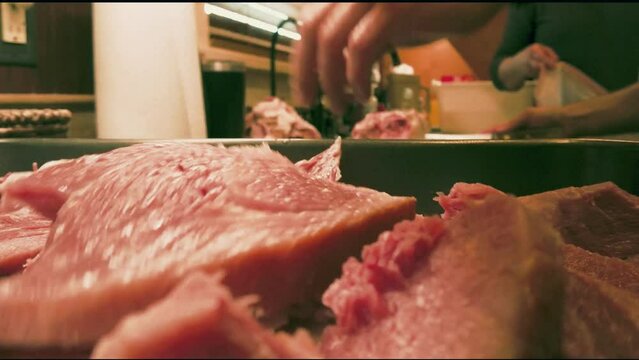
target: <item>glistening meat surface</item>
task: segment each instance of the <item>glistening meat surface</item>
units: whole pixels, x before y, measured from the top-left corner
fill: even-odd
[[[34,205],[56,219],[47,245],[37,260],[23,274],[0,282],[0,317],[7,326],[0,327],[0,346],[75,346],[93,343],[127,313],[140,309],[162,297],[184,276],[195,270],[214,271],[223,268],[227,273],[225,281],[235,295],[257,293],[266,316],[280,313],[292,304],[318,296],[338,274],[339,264],[398,220],[414,217],[415,199],[395,197],[372,190],[314,178],[268,147],[216,147],[200,144],[140,144],[97,155],[93,155],[51,166],[13,184],[6,190],[10,195]]]
[[[519,198],[521,203],[544,218],[561,233],[564,243],[562,250],[565,261],[566,282],[562,332],[562,351],[564,356],[571,358],[636,358],[639,354],[639,269],[635,263],[595,253],[594,251],[621,257],[635,253],[637,246],[636,234],[637,222],[637,198],[627,193],[611,183],[602,183],[578,188],[570,187]],[[450,218],[472,204],[481,204],[490,194],[502,194],[498,190],[483,184],[456,183],[448,195],[441,194],[436,198],[445,210],[444,215]]]
[[[558,356],[560,348],[560,328],[563,286],[559,235],[548,224],[522,206],[515,198],[496,193],[478,204],[468,206],[450,220],[421,217],[395,225],[393,231],[382,234],[377,242],[364,249],[362,262],[351,259],[344,265],[342,277],[331,285],[324,295],[324,302],[336,313],[337,325],[327,329],[322,338],[322,351],[330,358],[495,358]]]
[[[151,305],[143,311],[129,315],[122,320],[113,331],[101,339],[94,350],[92,358],[228,358],[319,358],[318,350],[307,332],[301,330],[293,336],[283,333],[276,334],[258,324],[249,311],[248,304],[254,300],[250,297],[234,300],[228,289],[220,283],[220,274],[208,275],[199,272],[188,276],[165,298]]]
[[[37,255],[45,245],[49,232],[51,221],[41,215],[26,207],[22,207],[17,210],[2,213],[0,211],[0,275],[7,275],[21,271],[26,262]]]

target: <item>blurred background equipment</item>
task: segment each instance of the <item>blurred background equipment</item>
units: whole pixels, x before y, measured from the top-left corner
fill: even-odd
[[[70,111],[66,109],[0,109],[0,138],[27,137],[45,137],[49,138],[56,137],[66,137],[69,129],[69,125],[72,115]]]
[[[202,78],[207,130],[207,138],[242,138],[244,131],[245,101],[245,68],[243,63],[228,61],[211,60],[207,61],[202,64]]]

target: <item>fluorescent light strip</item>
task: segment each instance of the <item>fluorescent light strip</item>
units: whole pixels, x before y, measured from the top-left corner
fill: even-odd
[[[205,3],[204,10],[207,15],[213,14],[219,16],[235,21],[272,33],[278,32],[279,35],[287,37],[294,40],[300,40],[301,36],[299,33],[281,28],[277,31],[277,26],[231,11],[218,6],[207,3]]]
[[[285,20],[289,18],[288,15],[278,11],[266,6],[262,5],[258,3],[246,3],[246,5],[256,10],[260,11],[264,13],[272,16],[281,20]]]

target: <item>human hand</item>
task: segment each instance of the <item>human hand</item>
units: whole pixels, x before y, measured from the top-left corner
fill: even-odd
[[[293,60],[294,76],[293,89],[298,101],[307,106],[311,104],[320,86],[330,101],[332,110],[341,114],[346,105],[345,88],[349,83],[357,100],[364,101],[370,97],[370,74],[373,63],[392,46],[394,41],[406,26],[406,22],[398,21],[419,4],[381,3],[323,3],[306,5],[301,14],[299,30],[303,39],[295,44],[295,50]]]
[[[525,74],[525,78],[537,78],[541,70],[544,69],[548,70],[553,69],[559,60],[558,56],[552,48],[538,43],[535,43],[530,45],[515,55],[515,60],[519,65],[521,73]]]
[[[299,27],[302,39],[294,44],[294,52],[291,60],[293,72],[292,87],[296,102],[306,106],[311,105],[320,87],[328,98],[332,110],[337,113],[342,113],[346,103],[347,83],[357,101],[364,102],[370,97],[370,80],[372,64],[393,47],[423,44],[443,34],[455,34],[471,32],[484,24],[502,7],[502,3],[454,3],[450,2],[430,3],[395,3],[308,3],[302,10]]]
[[[575,129],[573,128],[571,119],[567,117],[563,108],[559,107],[551,108],[528,108],[509,122],[497,126],[487,130],[483,133],[495,133],[503,136],[508,135],[513,138],[526,137],[532,138],[537,137],[547,138],[548,137],[570,137],[575,135]]]

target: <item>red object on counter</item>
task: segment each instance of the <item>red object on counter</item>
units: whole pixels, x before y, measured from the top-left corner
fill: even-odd
[[[452,82],[462,82],[473,81],[477,80],[474,75],[470,74],[464,74],[462,75],[444,75],[440,77],[440,81],[445,83]]]

